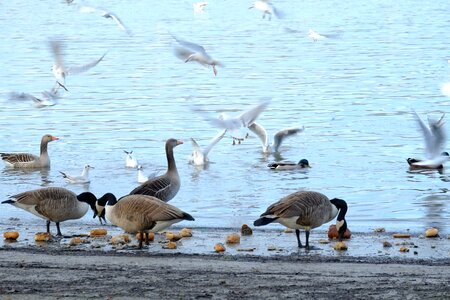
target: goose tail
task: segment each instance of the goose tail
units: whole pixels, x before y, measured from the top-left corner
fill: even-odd
[[[273,222],[277,219],[277,217],[265,216],[263,216],[253,222],[254,226],[261,226],[269,224]]]

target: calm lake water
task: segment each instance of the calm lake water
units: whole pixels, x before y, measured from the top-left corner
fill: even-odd
[[[450,80],[449,48],[450,32],[450,1],[343,1],[295,2],[283,0],[273,2],[286,16],[282,19],[261,19],[261,12],[248,9],[252,1],[211,0],[203,13],[194,13],[191,1],[96,1],[91,3],[115,12],[134,34],[130,37],[111,20],[103,18],[99,13],[80,13],[75,1],[71,6],[61,1],[3,1],[0,5],[0,29],[3,38],[0,44],[0,152],[29,152],[38,154],[41,135],[50,133],[61,139],[48,145],[52,164],[51,170],[29,172],[1,169],[0,199],[20,192],[45,186],[63,186],[77,193],[88,190],[99,196],[108,191],[122,197],[137,186],[137,171],[125,168],[125,150],[132,150],[147,173],[166,170],[164,140],[173,137],[186,142],[174,150],[182,184],[180,191],[170,203],[192,214],[196,219],[194,226],[234,227],[253,222],[269,205],[284,196],[301,189],[320,191],[328,196],[346,199],[349,206],[347,221],[352,230],[369,231],[376,227],[384,227],[388,230],[412,230],[418,232],[435,225],[444,233],[449,233],[450,201],[448,172],[410,173],[406,161],[408,157],[423,157],[424,142],[412,112],[412,108],[425,118],[427,114],[436,117],[450,112],[450,100],[440,93],[440,85]],[[280,129],[297,125],[306,127],[304,132],[287,140],[281,148],[282,158],[293,161],[306,157],[313,167],[307,172],[272,172],[265,165],[276,158],[262,154],[259,140],[252,135],[241,145],[233,146],[229,135],[210,152],[211,163],[206,170],[187,164],[192,149],[189,138],[195,138],[203,147],[218,132],[191,109],[197,107],[216,115],[223,112],[233,115],[269,98],[272,102],[257,120],[272,134]],[[30,101],[12,101],[8,96],[11,91],[38,94],[54,85],[51,69],[54,60],[47,42],[55,37],[65,41],[64,58],[68,65],[86,64],[107,52],[104,60],[88,72],[67,77],[66,84],[70,92],[63,93],[57,105],[40,109],[34,107]],[[173,41],[169,33],[204,46],[209,54],[224,64],[215,78],[211,70],[194,63],[183,63],[173,55]],[[94,165],[89,186],[67,184],[58,172],[79,173],[85,164]],[[10,217],[16,217],[45,226],[38,218],[9,205],[0,205],[0,224],[7,224]],[[306,36],[309,29],[338,37],[314,42]],[[98,225],[89,211],[83,221]]]

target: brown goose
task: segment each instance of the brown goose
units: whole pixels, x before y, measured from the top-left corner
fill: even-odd
[[[167,202],[173,198],[177,193],[180,187],[180,180],[175,161],[173,153],[173,148],[178,145],[183,144],[183,141],[174,139],[168,139],[166,142],[165,147],[168,165],[168,169],[166,173],[160,176],[155,177],[148,180],[130,192],[130,195],[135,194],[140,194],[144,195],[153,196],[165,202]]]
[[[78,219],[84,216],[90,207],[95,211],[95,203],[97,199],[92,193],[88,192],[83,193],[77,196],[76,194],[64,188],[54,187],[48,187],[24,192],[10,197],[10,199],[2,202],[3,203],[8,203],[25,210],[43,219],[47,220],[47,232],[50,233],[50,222],[55,222],[57,229],[57,235],[61,236],[60,226],[60,222],[72,219]]]
[[[155,197],[143,195],[130,195],[122,197],[118,202],[114,194],[108,193],[98,200],[101,206],[105,204],[106,218],[113,224],[121,228],[129,233],[135,233],[139,232],[142,236],[150,231],[157,232],[161,231],[173,224],[184,220],[195,221],[192,216],[171,205],[166,203]],[[140,239],[139,248],[142,248],[143,239]]]
[[[40,150],[40,156],[35,155],[27,153],[0,153],[0,155],[6,166],[10,168],[50,168],[50,159],[47,150],[48,143],[52,141],[60,139],[49,134],[47,134],[42,137],[41,141]]]
[[[339,241],[341,241],[344,233],[347,228],[347,224],[345,219],[345,215],[347,211],[347,205],[345,201],[340,199],[335,198],[330,200],[324,195],[320,193],[311,191],[298,191],[283,198],[277,202],[269,206],[266,211],[254,223],[255,226],[262,226],[273,222],[277,222],[291,229],[295,229],[299,248],[303,247],[301,243],[299,235],[300,233],[299,229],[304,229],[306,233],[306,244],[305,248],[310,249],[309,244],[309,234],[311,229],[316,228],[332,220],[338,215],[336,225],[339,235]]]

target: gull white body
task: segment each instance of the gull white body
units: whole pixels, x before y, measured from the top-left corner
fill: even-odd
[[[207,147],[203,150],[200,147],[195,140],[191,138],[192,145],[194,149],[189,159],[189,162],[194,165],[201,166],[206,164],[209,162],[208,155],[211,150],[224,136],[227,130],[223,130],[216,136],[212,139]]]
[[[93,169],[93,167],[89,165],[85,165],[81,174],[81,175],[78,176],[74,175],[70,175],[63,172],[59,172],[63,175],[63,178],[67,180],[69,183],[76,184],[81,184],[90,183],[89,172],[90,169]]]

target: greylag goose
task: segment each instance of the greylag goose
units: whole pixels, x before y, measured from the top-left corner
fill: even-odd
[[[189,160],[190,163],[199,166],[207,164],[209,162],[208,155],[211,150],[224,136],[227,130],[225,129],[212,139],[207,147],[202,150],[196,141],[192,138],[191,139],[192,144],[193,148],[194,148]]]
[[[47,149],[49,142],[54,141],[60,139],[49,134],[47,134],[42,137],[40,147],[40,156],[35,155],[27,153],[0,153],[0,155],[6,166],[10,168],[50,168],[50,160]]]
[[[271,20],[271,18],[272,14],[276,16],[278,18],[283,18],[283,13],[282,15],[281,11],[277,10],[270,1],[271,0],[258,0],[253,2],[253,4],[248,8],[250,9],[254,9],[252,8],[259,10],[263,12],[262,18],[264,19],[266,14],[269,16],[268,19]]]
[[[95,212],[95,206],[96,198],[91,192],[84,192],[77,196],[76,194],[64,188],[54,187],[48,187],[20,193],[9,198],[10,199],[2,202],[3,203],[8,203],[25,210],[47,221],[47,233],[50,233],[50,222],[55,222],[57,229],[57,235],[61,237],[60,222],[68,220],[82,218],[91,207]]]
[[[106,210],[106,218],[113,224],[121,228],[129,233],[141,233],[141,237],[149,231],[156,232],[160,232],[173,224],[184,220],[195,221],[192,216],[171,205],[166,203],[155,197],[143,195],[130,195],[122,197],[119,201],[112,194],[108,194],[98,200],[103,204],[106,202],[105,212]],[[139,243],[139,248],[142,248],[143,237]]]
[[[275,162],[268,164],[268,166],[270,169],[279,170],[289,170],[304,169],[311,168],[307,159],[301,159],[298,163],[288,162],[283,161],[279,162]]]
[[[57,80],[55,86],[61,86],[67,91],[65,84],[65,79],[68,75],[73,74],[78,74],[86,71],[97,65],[104,57],[106,53],[98,59],[91,62],[87,64],[80,66],[75,66],[65,67],[62,56],[62,45],[60,41],[55,40],[50,42],[50,46],[54,56],[55,62],[52,67],[52,71],[54,76]]]
[[[428,118],[428,127],[425,123],[415,111],[416,118],[425,140],[426,152],[425,150],[426,158],[424,160],[412,158],[408,158],[407,161],[410,166],[410,169],[442,169],[444,163],[450,160],[448,153],[443,151],[444,147],[446,143],[446,136],[444,128],[444,118],[445,114],[444,113],[438,121]]]
[[[126,152],[126,156],[125,163],[126,167],[132,168],[136,168],[138,165],[138,163],[135,157],[133,157],[133,151],[128,151],[124,150],[125,154]]]
[[[130,195],[135,194],[140,194],[144,195],[153,196],[165,202],[167,202],[173,198],[177,193],[180,187],[180,180],[175,161],[174,157],[173,150],[177,145],[183,144],[183,141],[175,139],[168,139],[165,144],[165,148],[168,166],[166,173],[160,176],[150,179],[134,189],[130,193]]]
[[[182,60],[186,63],[191,61],[195,61],[205,67],[212,67],[214,75],[215,76],[217,75],[217,71],[216,66],[224,67],[219,61],[214,59],[207,53],[203,47],[194,43],[185,41],[177,38],[173,36],[177,43],[174,52],[177,57]]]
[[[330,200],[324,195],[320,193],[311,191],[298,191],[283,198],[277,202],[269,206],[266,211],[262,214],[260,218],[254,221],[254,226],[262,226],[273,222],[277,222],[287,227],[295,230],[299,248],[303,247],[299,237],[300,233],[299,229],[304,229],[306,233],[306,243],[305,248],[310,249],[309,244],[309,238],[310,230],[318,227],[332,220],[337,216],[336,228],[339,234],[339,241],[342,241],[343,235],[347,227],[345,217],[347,210],[347,205],[344,200],[335,198]]]
[[[63,178],[67,180],[69,183],[76,184],[83,184],[90,183],[89,174],[89,170],[93,169],[95,168],[89,165],[85,165],[81,174],[81,175],[78,176],[74,175],[70,175],[66,173],[59,171],[63,176]]]
[[[301,132],[304,131],[304,127],[300,128],[296,127],[292,128],[287,128],[279,131],[274,135],[272,144],[269,144],[268,134],[264,127],[254,121],[250,126],[248,126],[249,130],[253,132],[256,136],[257,135],[261,142],[263,151],[265,153],[278,152],[281,145],[285,138],[286,138]]]

